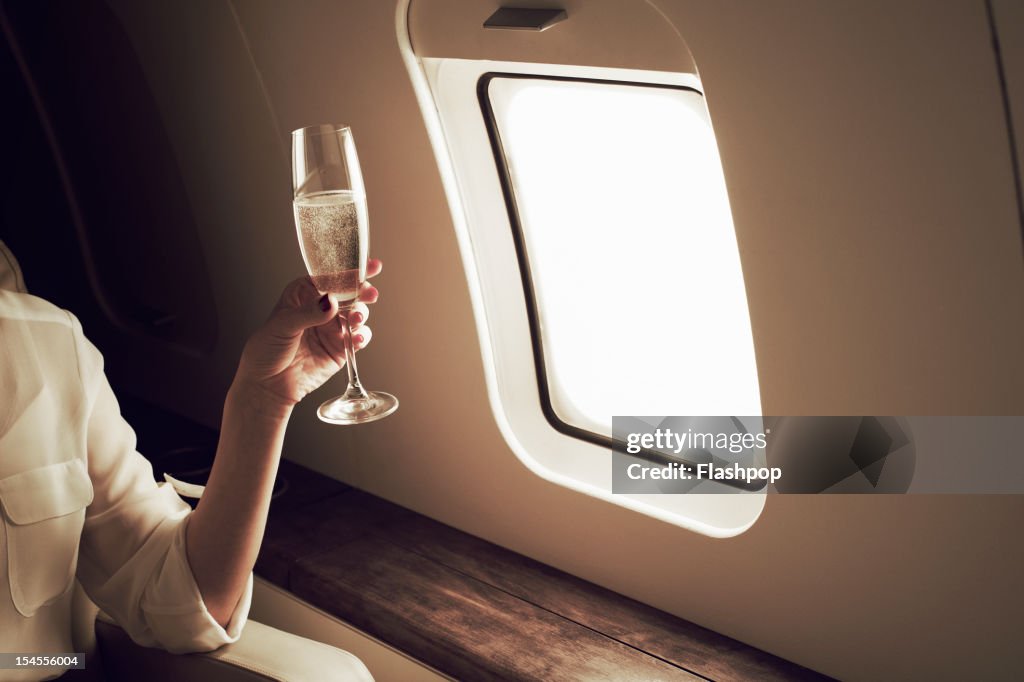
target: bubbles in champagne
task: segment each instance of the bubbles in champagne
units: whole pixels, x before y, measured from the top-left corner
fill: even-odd
[[[365,279],[366,255],[366,211],[365,198],[350,191],[338,191],[299,198],[294,201],[295,218],[302,254],[307,268],[315,285],[320,291],[333,293],[341,301],[350,300],[356,297],[360,283]]]

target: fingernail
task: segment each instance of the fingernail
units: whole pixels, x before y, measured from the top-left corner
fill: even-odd
[[[358,312],[354,312],[349,318],[350,324],[357,325],[361,323],[363,319],[362,314]]]
[[[353,337],[353,339],[356,345],[360,345],[364,343],[364,339],[363,335],[359,334],[358,334]]]
[[[325,312],[331,309],[331,302],[328,295],[324,294],[319,301],[321,311]]]

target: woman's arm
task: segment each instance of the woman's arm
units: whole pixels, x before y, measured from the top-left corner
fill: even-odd
[[[188,522],[186,544],[189,563],[208,610],[217,622],[226,625],[243,591],[259,551],[287,424],[294,405],[343,367],[344,355],[336,302],[317,293],[307,277],[289,285],[267,323],[248,341],[225,403],[219,443],[209,481],[198,506]],[[350,315],[356,349],[364,347],[370,338],[370,329],[363,326],[369,313],[365,303],[375,302],[378,292],[367,283]],[[371,260],[367,267],[369,277],[380,273],[381,261]]]
[[[225,403],[219,442],[213,469],[199,505],[189,520],[186,545],[189,563],[207,608],[216,621],[225,627],[245,586],[259,551],[287,423],[292,409],[261,402],[251,388],[236,383],[230,389]]]

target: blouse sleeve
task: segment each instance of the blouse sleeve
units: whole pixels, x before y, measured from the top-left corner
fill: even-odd
[[[86,390],[88,470],[94,489],[93,503],[87,509],[79,555],[78,577],[90,598],[138,643],[178,653],[208,651],[238,640],[251,605],[252,574],[225,629],[209,613],[198,589],[187,557],[185,537],[191,510],[167,484],[156,484],[150,463],[137,452],[135,434],[121,416],[117,401],[102,371],[102,356],[82,335],[77,319],[73,323],[83,384]]]

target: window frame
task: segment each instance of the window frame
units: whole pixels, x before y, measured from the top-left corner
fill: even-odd
[[[614,493],[612,487],[613,449],[561,433],[550,425],[541,408],[524,290],[513,283],[522,276],[502,195],[498,172],[476,90],[480,77],[489,71],[531,76],[553,76],[656,85],[680,85],[704,91],[696,71],[627,69],[614,67],[417,55],[410,44],[403,13],[399,13],[398,34],[403,57],[434,153],[441,184],[445,192],[472,307],[486,389],[494,423],[513,456],[534,475],[571,493],[580,494],[710,537],[724,538],[741,534],[756,522],[765,506],[765,491],[731,490],[737,494],[658,494]]]
[[[527,314],[533,359],[541,410],[548,424],[559,433],[625,454],[626,443],[611,436],[607,436],[567,422],[559,416],[552,402],[537,299],[533,282],[533,276],[518,204],[498,124],[489,95],[489,86],[493,80],[503,79],[600,84],[692,92],[704,99],[704,93],[696,87],[681,85],[573,76],[546,75],[500,71],[486,71],[477,80],[476,93],[494,160],[516,251]],[[678,456],[671,456],[655,450],[642,449],[632,456],[662,465],[682,463],[696,468],[697,462]],[[726,486],[752,492],[764,489],[764,482],[719,481]]]

